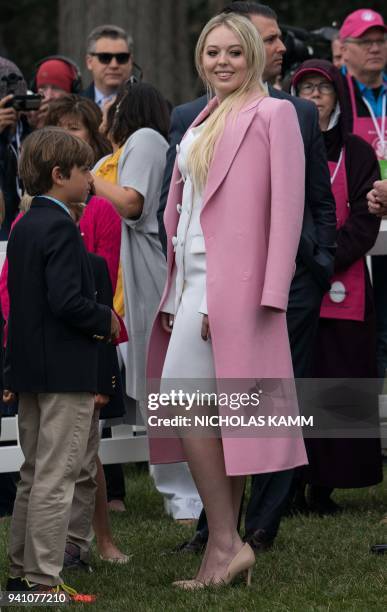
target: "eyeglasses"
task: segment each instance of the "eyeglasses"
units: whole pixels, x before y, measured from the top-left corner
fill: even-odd
[[[107,65],[110,64],[113,59],[115,58],[118,64],[122,65],[127,64],[129,60],[131,55],[129,52],[113,53],[104,52],[96,53],[98,52],[93,52],[89,54],[96,57],[101,64]]]
[[[299,92],[308,95],[312,95],[316,88],[320,94],[331,94],[335,92],[334,88],[332,84],[327,82],[313,83],[309,83],[307,82],[302,84],[299,88]]]
[[[345,39],[345,42],[349,42],[357,45],[364,48],[367,51],[371,49],[373,45],[375,45],[379,48],[381,48],[385,45],[387,41],[386,37],[378,39],[363,39],[349,38]]]

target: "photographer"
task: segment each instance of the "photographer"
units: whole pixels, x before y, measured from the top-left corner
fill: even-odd
[[[14,96],[23,96],[27,94],[27,86],[22,74],[17,66],[7,59],[0,57],[0,188],[3,193],[5,208],[5,217],[0,229],[0,240],[7,240],[11,225],[16,215],[21,195],[21,188],[17,173],[17,163],[21,142],[30,130],[25,116],[13,107]]]

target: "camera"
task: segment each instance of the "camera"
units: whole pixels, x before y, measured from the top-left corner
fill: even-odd
[[[283,33],[286,50],[283,63],[283,74],[286,75],[293,73],[296,68],[305,60],[314,58],[325,59],[331,59],[331,42],[337,32],[335,28],[330,26],[311,31],[296,27],[281,24],[281,29]]]
[[[3,75],[0,81],[0,100],[6,96],[11,94],[15,94],[15,93],[18,88],[20,82],[23,81],[23,77],[19,74],[13,73],[15,72],[10,72],[10,73]]]
[[[10,94],[14,95],[13,99],[6,104],[6,107],[12,107],[17,111],[27,111],[39,109],[42,100],[42,96],[35,94],[15,95],[19,85],[23,78],[20,74],[10,73],[8,75],[4,75],[0,80],[0,100]]]
[[[14,96],[12,100],[11,99],[7,105],[13,107],[17,111],[25,111],[38,110],[42,102],[43,96],[36,94],[28,94],[26,95],[18,95]]]

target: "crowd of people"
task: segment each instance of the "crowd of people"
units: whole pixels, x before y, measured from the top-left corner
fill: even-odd
[[[368,8],[349,13],[332,43],[332,60],[309,59],[293,70],[289,93],[279,87],[285,49],[276,13],[267,4],[233,1],[205,25],[196,44],[195,65],[207,94],[173,109],[154,86],[142,81],[141,69],[135,64],[133,39],[120,26],[100,25],[88,35],[86,63],[94,80],[84,91],[78,66],[69,58],[57,55],[44,58],[36,65],[31,94],[20,70],[10,59],[0,58],[0,184],[2,205],[1,240],[8,240],[7,255],[0,277],[0,300],[3,323],[3,415],[17,414],[24,461],[20,474],[0,474],[0,513],[11,514],[8,591],[73,591],[63,584],[62,569],[88,570],[94,533],[100,558],[111,563],[127,563],[130,557],[120,550],[110,526],[109,510],[125,511],[125,485],[122,465],[102,466],[98,456],[99,435],[110,436],[108,418],[133,419],[138,415],[147,424],[147,383],[151,380],[161,394],[202,392],[213,395],[230,389],[230,381],[275,381],[268,412],[299,415],[295,379],[384,379],[387,366],[387,256],[372,257],[372,282],[365,258],[378,238],[382,216],[387,213],[387,75],[387,27],[381,15]],[[304,437],[299,426],[291,434],[265,435],[250,427],[247,436],[217,428],[211,435],[198,435],[180,425],[165,437],[148,431],[151,477],[164,500],[166,512],[181,521],[199,520],[191,540],[176,545],[177,553],[204,552],[197,576],[173,583],[176,588],[192,590],[229,582],[246,570],[249,585],[256,555],[273,546],[284,513],[307,512],[332,515],[342,510],[332,497],[333,489],[367,487],[383,481],[380,437]],[[378,430],[377,392],[367,404],[367,416]],[[242,512],[246,476],[251,476],[251,488],[244,518]],[[199,409],[209,416],[222,413],[209,402]]]

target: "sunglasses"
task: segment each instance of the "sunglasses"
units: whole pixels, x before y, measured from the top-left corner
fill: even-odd
[[[127,64],[129,60],[131,55],[129,52],[113,53],[103,52],[97,53],[98,52],[93,52],[89,54],[97,58],[101,64],[107,65],[110,64],[114,57],[118,64],[122,65]]]

